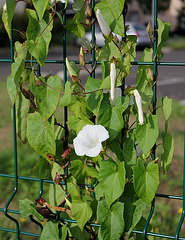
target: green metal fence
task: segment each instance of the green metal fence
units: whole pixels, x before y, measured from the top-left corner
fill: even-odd
[[[0,173],[0,178],[7,178],[7,183],[9,178],[14,180],[14,189],[5,205],[4,208],[0,208],[0,212],[3,212],[6,218],[8,218],[15,223],[15,229],[6,228],[2,228],[0,222],[0,231],[4,231],[14,233],[15,239],[20,239],[22,235],[27,236],[31,236],[39,238],[40,234],[37,234],[30,232],[21,231],[19,222],[14,215],[20,214],[19,211],[13,210],[9,208],[10,203],[14,200],[18,190],[18,182],[22,180],[38,182],[40,186],[40,190],[38,196],[33,197],[37,198],[41,197],[43,193],[43,183],[49,184],[54,182],[48,180],[30,177],[20,176],[18,173],[18,164],[17,157],[18,153],[17,146],[16,125],[16,121],[15,106],[13,106],[13,129],[14,151],[14,174],[12,175]],[[185,239],[185,237],[179,237],[185,214],[185,178],[183,181],[183,196],[179,196],[163,194],[159,194],[157,193],[155,198],[164,198],[169,199],[183,201],[183,208],[181,216],[175,235],[168,235],[167,233],[163,233],[149,232],[148,227],[155,210],[155,199],[152,201],[151,208],[145,226],[143,230],[133,230],[133,234],[134,233],[142,235],[144,239],[148,239],[148,236],[171,239]],[[174,67],[178,66],[185,67],[185,62],[157,62],[157,58],[152,62],[132,62],[132,64],[137,66],[142,65],[153,65],[154,72],[153,103],[153,109],[156,109],[157,94],[157,86],[156,82],[157,76],[157,66],[169,66]],[[67,56],[67,46],[66,31],[63,27],[63,56],[61,56],[61,60],[46,60],[45,63],[56,64],[61,64],[61,70],[63,67],[63,73],[64,85],[67,80],[67,71],[66,64],[65,60]],[[155,31],[157,28],[157,0],[154,0],[154,14],[153,19],[154,27],[154,56],[157,48],[157,31]],[[0,59],[0,63],[6,62],[13,63],[13,32],[11,31],[12,36],[10,44],[11,52],[11,59]],[[68,132],[67,127],[67,108],[65,106],[64,111],[65,135],[67,136]],[[92,60],[85,63],[87,64],[91,64],[92,69],[95,63],[95,52],[96,51],[92,50]],[[94,44],[95,38],[95,23],[92,26],[92,45]],[[38,225],[42,232],[42,225],[35,220],[31,216],[29,220]],[[66,13],[63,9],[63,20],[64,26],[66,23]],[[38,64],[37,67],[38,75],[40,75],[40,68]],[[66,219],[61,219],[64,221],[76,222],[72,220]],[[95,4],[95,0],[92,0],[92,10]],[[90,225],[99,227],[101,225],[95,224]],[[95,70],[92,74],[92,77],[95,77]],[[155,151],[153,154],[153,159],[155,159]],[[79,63],[77,60],[73,62]],[[185,175],[185,169],[184,171],[184,177]],[[185,162],[185,157],[184,158],[184,164]]]

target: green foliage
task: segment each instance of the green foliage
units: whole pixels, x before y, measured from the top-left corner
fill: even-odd
[[[150,115],[147,120],[148,122],[147,124],[141,125],[137,124],[136,131],[136,140],[137,140],[139,145],[143,151],[145,155],[148,154],[148,153],[154,145],[155,144],[159,134],[158,123],[157,115]]]
[[[23,199],[25,200],[19,200],[19,209],[22,217],[26,217],[32,215],[37,219],[37,220],[42,222],[44,219],[44,217],[36,210],[36,206],[32,201],[28,199]]]
[[[95,10],[100,9],[106,21],[110,27],[112,31],[118,34],[123,37],[125,36],[124,22],[122,13],[124,6],[125,1],[113,0],[104,0],[102,1],[96,5]]]
[[[59,222],[56,222],[52,220],[48,220],[50,221],[47,221],[41,235],[40,240],[49,239],[54,239],[59,240],[61,239],[59,235]]]
[[[56,109],[59,101],[60,93],[60,92],[62,88],[61,79],[57,76],[50,76],[47,80],[47,81],[42,77],[39,78],[42,80],[42,84],[40,86],[36,86],[34,90],[34,94],[35,96],[38,109],[43,120],[46,121],[52,116]]]
[[[148,203],[150,203],[153,199],[159,185],[159,169],[158,164],[155,164],[154,161],[149,163],[146,167],[143,162],[140,160],[138,160],[137,165],[133,166],[133,176],[134,188],[138,197],[139,197],[144,201]]]
[[[38,154],[47,159],[48,159],[47,156],[49,154],[55,155],[56,147],[55,143],[54,128],[54,118],[52,117],[46,122],[43,121],[39,113],[37,112],[33,113],[30,113],[28,116],[27,129],[27,135],[29,144],[31,145]]]
[[[112,208],[109,208],[106,202],[106,200],[101,200],[103,201],[99,201],[97,211],[97,219],[98,221],[101,225],[99,232],[99,239],[108,239],[112,240],[120,239],[121,236],[124,230],[124,224],[123,215],[124,207],[123,203],[119,202],[114,203],[111,207]]]
[[[100,9],[103,16],[113,32],[122,36],[124,40],[119,42],[113,34],[105,38],[105,46],[100,49],[95,45],[85,43],[86,49],[80,49],[80,65],[65,58],[65,64],[70,76],[64,80],[64,87],[59,76],[38,76],[34,68],[34,59],[44,68],[50,44],[55,12],[48,0],[32,0],[33,10],[27,9],[27,13],[29,21],[23,44],[15,42],[15,58],[11,68],[11,73],[7,80],[7,86],[12,105],[15,103],[18,135],[23,142],[27,141],[40,157],[31,171],[37,177],[47,179],[53,179],[54,183],[50,185],[47,200],[41,199],[39,203],[44,207],[48,207],[53,217],[58,212],[58,217],[72,220],[76,223],[63,224],[48,217],[40,239],[64,239],[68,236],[73,238],[82,239],[92,238],[118,240],[127,234],[131,236],[132,229],[143,226],[143,213],[147,204],[151,202],[155,196],[159,183],[159,165],[153,153],[159,134],[158,119],[152,104],[154,77],[153,67],[149,65],[139,65],[136,80],[136,87],[129,86],[123,90],[124,78],[129,74],[132,64],[136,56],[136,36],[127,36],[124,25],[125,13],[125,1],[115,0],[103,0],[95,5],[95,12]],[[81,0],[75,0],[73,7],[76,12],[71,23],[64,26],[59,12],[58,15],[62,25],[72,33],[81,38],[85,35],[84,24],[92,26],[94,15],[91,19],[91,3]],[[171,163],[174,149],[173,144],[173,139],[167,131],[168,122],[171,111],[171,99],[163,98],[162,105],[165,117],[165,130],[162,135],[163,143],[163,152],[161,159],[162,171],[167,172]],[[153,62],[155,58],[161,58],[162,47],[168,37],[169,29],[169,24],[158,20],[159,25],[158,34],[159,38],[157,50],[155,54],[152,47],[146,48],[140,60],[144,62]],[[45,216],[31,200],[20,200],[20,211],[23,217],[32,216],[42,222]],[[9,1],[3,17],[6,30],[10,35],[10,27],[16,2]],[[85,53],[95,51],[96,60],[91,68],[86,66]],[[57,110],[67,106],[71,113],[67,120],[65,111],[65,120],[58,121]],[[92,74],[98,65],[96,61],[101,61],[102,79],[95,79]],[[85,83],[80,80],[82,69],[87,71],[89,75]],[[88,223],[97,221],[102,226],[98,229],[90,229]],[[98,148],[99,152],[97,156],[90,155],[88,149]],[[98,128],[98,132],[83,133],[84,127],[94,129]],[[123,89],[120,96],[114,94],[114,90],[119,87]],[[136,125],[129,123],[134,114],[136,118]],[[146,105],[147,112],[143,114],[142,104]],[[114,73],[109,67],[115,65]],[[144,123],[140,121],[144,114]],[[131,102],[135,96],[135,104]],[[67,123],[69,130],[65,129]],[[81,153],[86,148],[85,154]],[[11,8],[9,2],[13,3]],[[138,111],[136,115],[136,106]]]
[[[118,167],[114,161],[110,159],[111,160],[102,161],[101,164],[99,174],[99,183],[101,187],[105,194],[106,201],[108,205],[109,208],[113,202],[119,197],[121,196],[124,190],[125,182],[125,173],[124,162],[119,163]]]

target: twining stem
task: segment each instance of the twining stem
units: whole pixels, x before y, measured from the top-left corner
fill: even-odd
[[[54,88],[46,83],[47,82],[42,81],[42,80],[34,71],[34,74],[39,80],[41,82],[47,86],[48,87],[60,93],[64,94],[65,93],[61,91]]]
[[[38,38],[41,37],[41,36],[51,23],[52,22],[56,12],[56,0],[55,0],[55,4],[53,13],[50,20],[46,26],[41,32],[38,36]],[[38,42],[35,42],[35,46],[36,44]]]

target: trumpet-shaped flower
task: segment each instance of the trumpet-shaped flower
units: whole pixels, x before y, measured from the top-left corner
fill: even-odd
[[[136,104],[138,109],[138,113],[139,123],[141,125],[143,125],[144,122],[143,117],[142,103],[142,99],[137,89],[136,89],[132,92],[134,92],[135,100],[136,100]]]
[[[84,126],[82,130],[78,133],[77,137],[73,140],[74,149],[76,154],[79,156],[83,156],[85,155],[90,157],[94,157],[98,156],[102,149],[102,142],[109,138],[109,134],[107,130],[101,125],[91,125],[87,124],[89,125]]]
[[[111,31],[110,27],[109,27],[104,18],[102,14],[100,9],[97,9],[96,14],[99,25],[101,30],[104,35],[108,37]]]
[[[111,84],[110,97],[113,102],[115,95],[115,88],[116,74],[116,69],[114,61],[112,64],[111,62],[110,69],[110,74]]]

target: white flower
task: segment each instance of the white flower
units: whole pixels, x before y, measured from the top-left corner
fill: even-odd
[[[104,35],[108,37],[111,31],[110,27],[109,27],[104,18],[102,14],[101,15],[101,10],[97,9],[96,14],[99,25],[101,30]]]
[[[111,82],[110,97],[112,101],[113,101],[115,97],[115,86],[116,76],[116,72],[115,63],[113,63],[115,62],[111,63],[110,68],[110,76]]]
[[[74,149],[76,154],[79,156],[83,156],[85,155],[90,157],[94,157],[98,156],[102,149],[102,142],[109,138],[109,134],[107,130],[101,125],[91,125],[87,124],[89,125],[84,126],[82,130],[78,133],[77,137],[73,140]]]
[[[3,11],[6,12],[7,11],[6,2],[3,6]]]
[[[143,125],[144,122],[143,117],[142,103],[142,99],[137,89],[136,89],[132,92],[134,92],[134,96],[135,96],[136,103],[138,110],[139,124],[142,125]]]

